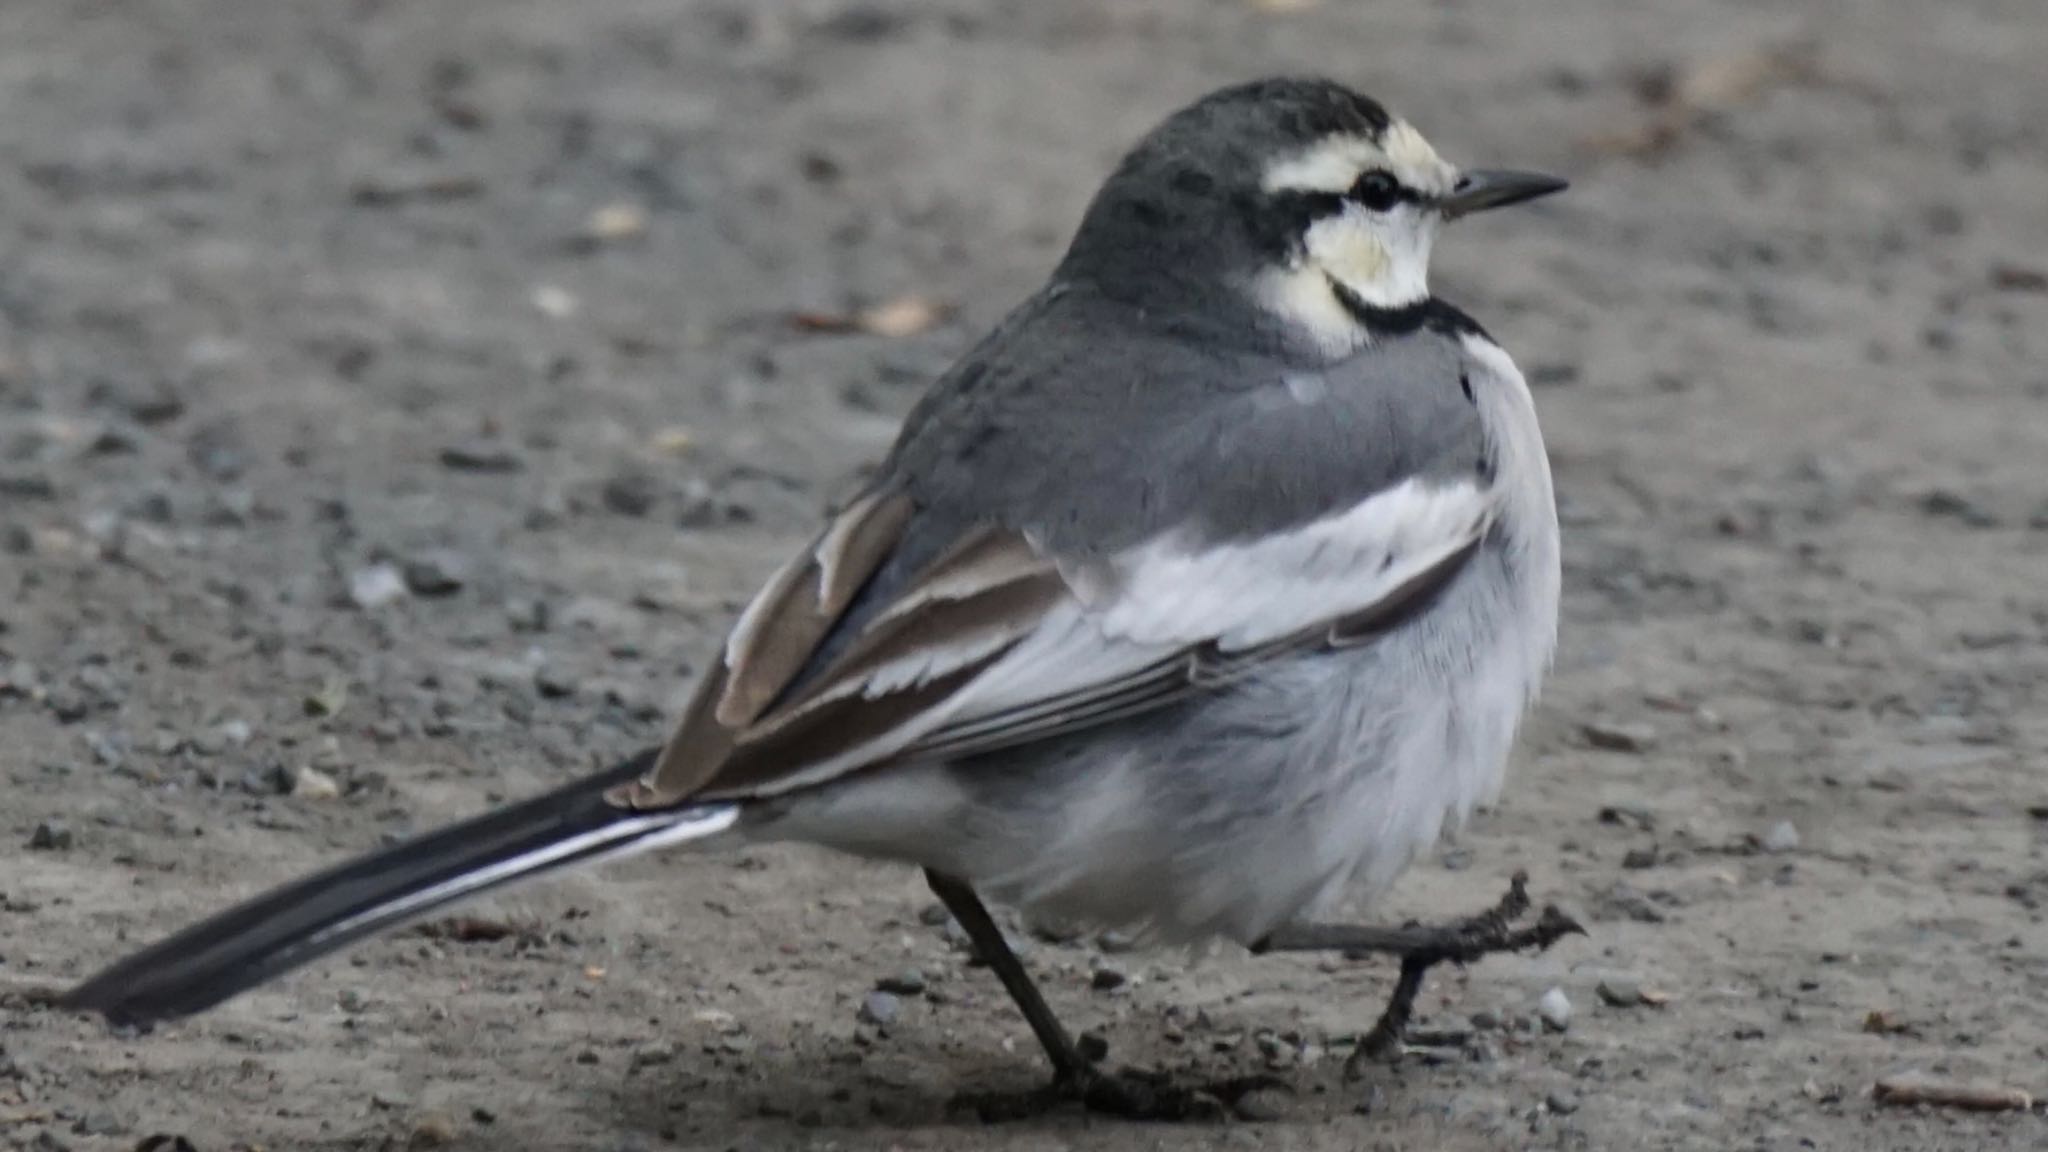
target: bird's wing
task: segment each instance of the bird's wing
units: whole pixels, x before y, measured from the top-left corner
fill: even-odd
[[[1164,704],[1231,679],[1264,660],[1307,646],[1359,643],[1403,618],[1453,577],[1487,532],[1499,508],[1496,489],[1470,476],[1408,478],[1269,535],[1215,541],[1191,529],[1171,529],[1107,555],[1061,555],[1025,530],[984,527],[968,530],[892,587],[884,600],[850,607],[895,560],[918,512],[907,494],[873,490],[836,515],[811,546],[773,576],[741,617],[652,771],[616,798],[635,807],[658,808],[694,800],[774,795],[900,758],[964,755],[1060,735]]]

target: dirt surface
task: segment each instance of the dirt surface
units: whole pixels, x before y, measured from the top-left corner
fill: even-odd
[[[2048,22],[2037,0],[1449,4],[900,2],[49,0],[0,4],[0,1147],[97,1149],[182,1133],[197,1148],[724,1149],[1971,1149],[2048,1147],[2048,1119],[1876,1105],[1872,1083],[1903,1069],[2048,1092],[2048,127]],[[1330,71],[1405,110],[1454,158],[1560,169],[1576,180],[1568,198],[1459,228],[1440,249],[1438,288],[1479,315],[1530,371],[1554,455],[1567,539],[1563,652],[1502,806],[1400,886],[1383,919],[1485,906],[1516,867],[1585,917],[1591,938],[1434,979],[1423,1008],[1464,1042],[1346,1082],[1341,1057],[1392,983],[1384,963],[1104,953],[1092,941],[1037,942],[1027,959],[1073,1026],[1100,1030],[1115,1061],[1205,1075],[1279,1068],[1298,1092],[1262,1101],[1270,1118],[1156,1129],[1063,1114],[990,1128],[946,1108],[956,1091],[1028,1088],[1044,1074],[1028,1034],[986,971],[966,966],[913,873],[794,850],[634,863],[479,906],[513,931],[494,941],[400,935],[144,1038],[38,1007],[37,994],[232,898],[391,837],[542,787],[653,741],[735,607],[891,431],[926,379],[1049,270],[1096,179],[1152,120],[1218,82],[1291,69]],[[832,315],[910,295],[953,310],[914,335],[801,332],[791,312]],[[884,1027],[857,1018],[868,991],[915,968],[923,980]],[[1553,986],[1574,1006],[1566,1032],[1529,1025]]]

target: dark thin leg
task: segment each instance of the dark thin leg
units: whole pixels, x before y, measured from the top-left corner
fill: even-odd
[[[1075,1082],[1089,1067],[1008,944],[1003,933],[972,888],[964,882],[928,869],[925,874],[929,886],[962,927],[982,958],[986,960],[1024,1016],[1054,1068],[1056,1083]]]
[[[1350,954],[1392,954],[1402,959],[1396,987],[1374,1028],[1362,1039],[1348,1067],[1355,1070],[1360,1059],[1377,1059],[1395,1051],[1404,1036],[1427,971],[1441,962],[1470,963],[1488,954],[1529,949],[1544,950],[1566,935],[1584,934],[1583,928],[1554,905],[1545,907],[1535,923],[1518,929],[1513,923],[1529,910],[1525,873],[1515,873],[1509,891],[1495,907],[1483,913],[1446,924],[1393,928],[1302,923],[1278,930],[1253,948],[1256,953],[1283,951],[1340,951]]]
[[[1272,1076],[1254,1076],[1191,1088],[1176,1087],[1158,1076],[1127,1072],[1109,1073],[1094,1066],[1081,1052],[1044,1000],[983,903],[968,883],[927,869],[927,883],[958,922],[1019,1007],[1054,1067],[1056,1077],[1050,1090],[1022,1095],[988,1094],[965,1099],[986,1120],[1022,1118],[1038,1114],[1063,1101],[1077,1100],[1089,1109],[1135,1120],[1180,1120],[1217,1115],[1240,1096],[1257,1089],[1284,1086]]]

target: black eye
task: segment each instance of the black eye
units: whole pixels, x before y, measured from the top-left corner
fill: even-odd
[[[1402,199],[1403,190],[1396,177],[1383,170],[1372,170],[1361,175],[1351,189],[1348,197],[1372,211],[1387,211]]]

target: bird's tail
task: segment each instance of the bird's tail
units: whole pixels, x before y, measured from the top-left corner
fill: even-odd
[[[104,1014],[113,1023],[140,1026],[195,1013],[375,932],[428,913],[453,901],[557,870],[698,839],[730,828],[739,817],[735,805],[717,804],[654,812],[624,810],[605,800],[605,790],[645,773],[655,753],[650,752],[560,789],[364,856],[279,888],[212,917],[107,968],[60,998],[61,1006]]]

